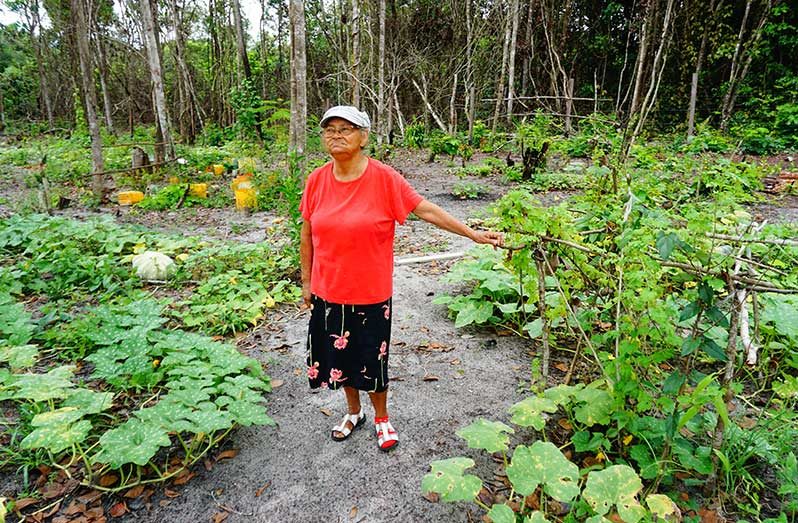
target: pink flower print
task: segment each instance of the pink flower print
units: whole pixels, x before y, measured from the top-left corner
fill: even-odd
[[[332,383],[337,383],[345,381],[345,380],[349,378],[343,378],[343,373],[341,370],[334,368],[333,367],[330,371],[330,376],[329,381],[332,385]]]
[[[387,305],[383,305],[382,307],[384,310],[384,316],[386,320],[390,319],[390,314],[391,310],[389,306]]]
[[[382,360],[385,357],[387,357],[387,343],[384,341],[380,344],[378,360]]]
[[[334,347],[339,350],[342,350],[346,348],[348,344],[348,338],[351,332],[347,331],[341,336],[335,335],[331,335],[331,337],[335,338]]]
[[[314,362],[314,365],[307,368],[307,375],[309,379],[316,379],[318,376],[319,372],[318,368],[319,366],[319,362]]]

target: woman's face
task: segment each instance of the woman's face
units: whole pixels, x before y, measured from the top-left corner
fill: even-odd
[[[322,138],[329,153],[335,158],[343,158],[352,157],[358,155],[366,145],[368,141],[368,130],[358,128],[348,121],[337,117],[329,120],[322,133]]]

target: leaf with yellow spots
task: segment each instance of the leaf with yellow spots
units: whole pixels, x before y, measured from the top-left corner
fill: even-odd
[[[545,493],[558,501],[569,502],[579,494],[579,470],[576,464],[569,461],[553,443],[537,441],[530,447],[520,445],[515,449],[511,463],[507,470],[508,477],[517,492],[524,496],[532,494],[541,484]]]
[[[449,502],[473,500],[482,488],[482,481],[476,476],[462,474],[466,469],[473,467],[475,463],[471,458],[457,457],[444,460],[435,461],[431,462],[431,472],[425,475],[422,481],[422,491],[426,494],[432,492],[438,493],[442,501]]]
[[[602,516],[608,513],[613,507],[617,508],[618,516],[626,523],[636,523],[646,515],[646,511],[638,501],[636,497],[643,487],[641,479],[633,469],[626,465],[613,465],[602,471],[591,471],[587,479],[586,486],[582,494],[585,500],[598,515]]]
[[[456,432],[457,435],[466,440],[469,448],[483,449],[491,453],[507,450],[509,443],[509,438],[508,433],[512,433],[515,431],[504,423],[488,421],[480,418],[475,421],[470,425],[461,429]]]
[[[554,400],[541,397],[533,396],[527,398],[509,408],[509,411],[512,415],[511,422],[524,427],[532,427],[536,430],[542,430],[545,425],[545,420],[542,412],[553,413],[557,411],[557,404]]]

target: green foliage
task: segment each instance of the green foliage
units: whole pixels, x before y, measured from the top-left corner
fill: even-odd
[[[762,127],[746,127],[741,131],[742,137],[740,144],[740,150],[745,154],[764,155],[771,154],[779,151],[784,148],[784,144],[779,138],[775,137],[769,129]]]
[[[262,116],[266,109],[263,101],[258,94],[254,82],[250,79],[243,79],[238,85],[232,88],[230,95],[230,103],[236,115],[236,121],[234,127],[236,133],[238,137],[246,139],[257,139],[262,131],[259,129]]]
[[[469,182],[457,182],[452,189],[452,195],[460,199],[476,199],[483,195],[487,192],[484,186],[477,183]]]
[[[419,123],[415,123],[405,127],[404,142],[408,147],[420,149],[426,146],[427,138],[426,130],[423,124]]]
[[[695,133],[692,139],[684,143],[681,148],[682,151],[695,154],[708,152],[719,153],[725,153],[731,151],[735,146],[728,137],[722,134],[705,123],[700,123],[696,126]]]
[[[138,208],[145,210],[163,210],[176,209],[179,203],[183,207],[204,206],[208,206],[210,200],[207,198],[201,198],[190,194],[188,184],[172,184],[164,187],[154,194],[146,197],[138,204]]]
[[[798,147],[798,103],[786,103],[777,106],[775,118],[775,130],[778,134],[778,136],[784,143],[793,148]]]
[[[574,462],[589,458],[595,466],[570,518],[597,521],[614,516],[627,521],[639,521],[650,513],[635,497],[644,481],[679,489],[715,476],[721,498],[736,498],[737,508],[755,514],[760,511],[756,497],[768,486],[759,478],[773,456],[795,445],[781,443],[798,432],[795,417],[780,414],[795,401],[798,384],[791,377],[798,362],[795,349],[798,339],[793,296],[759,293],[757,309],[762,359],[783,373],[772,383],[776,405],[766,411],[777,423],[759,420],[753,429],[740,430],[742,412],[727,410],[727,398],[743,386],[721,379],[726,364],[738,365],[743,351],[737,348],[734,362],[728,358],[732,311],[727,276],[747,246],[758,261],[776,270],[758,273],[763,285],[797,286],[796,248],[762,243],[741,244],[716,237],[747,237],[752,217],[738,202],[749,201],[767,170],[752,163],[737,163],[707,155],[665,158],[658,147],[637,148],[629,194],[607,195],[592,186],[557,207],[543,208],[527,190],[511,191],[494,206],[494,226],[506,232],[507,256],[481,249],[453,267],[445,279],[469,286],[465,294],[438,298],[435,302],[446,304],[458,327],[472,324],[500,326],[537,341],[548,331],[550,347],[581,345],[588,358],[592,384],[552,387],[511,407],[512,423],[545,431],[548,417],[564,417]],[[795,238],[795,226],[778,226],[761,231],[756,237]],[[649,510],[661,515],[674,509],[662,496],[645,500]],[[605,457],[612,466],[633,465],[638,472],[628,467],[599,475],[599,464]],[[519,493],[518,482],[534,476],[528,471],[509,478]],[[768,390],[771,376],[750,385]],[[541,280],[544,285],[545,311],[539,302]],[[720,446],[714,432],[725,426]]]

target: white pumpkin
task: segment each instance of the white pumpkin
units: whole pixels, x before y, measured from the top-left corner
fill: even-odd
[[[137,275],[143,280],[148,281],[164,281],[173,271],[175,267],[174,261],[168,256],[158,252],[152,251],[146,251],[133,257],[132,263]]]

